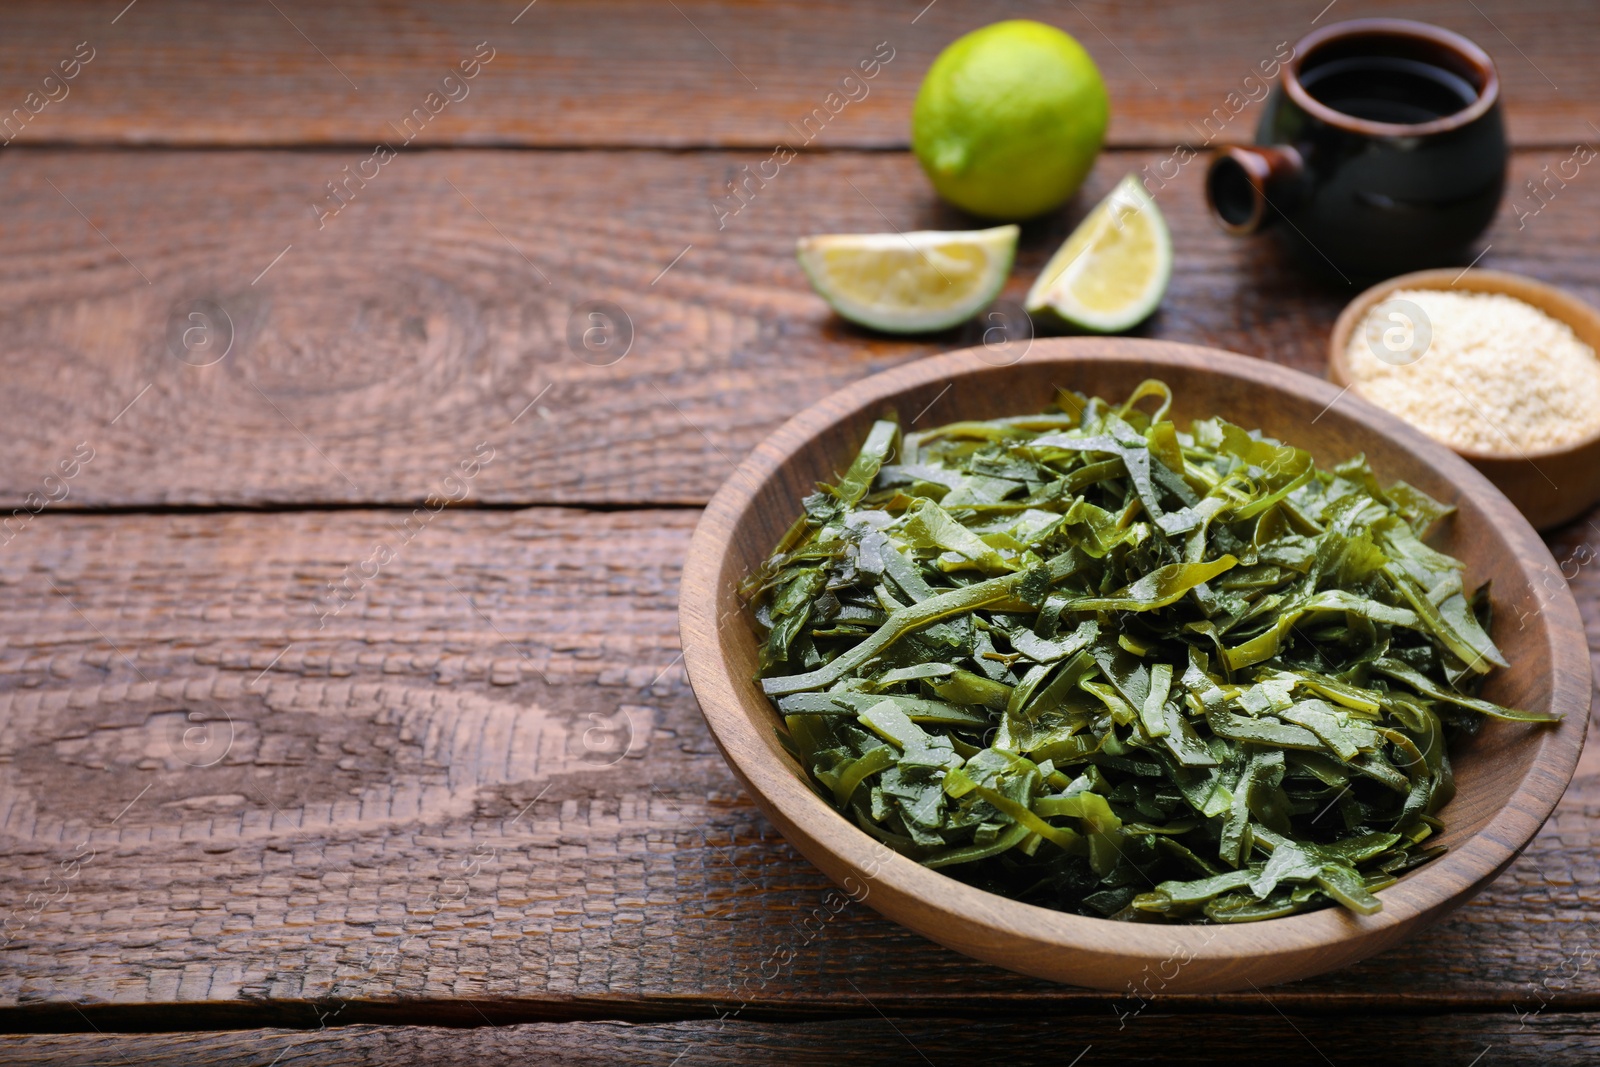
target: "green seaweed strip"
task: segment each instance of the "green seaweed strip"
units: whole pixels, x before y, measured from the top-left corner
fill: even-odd
[[[759,683],[784,716],[783,744],[845,816],[894,850],[977,886],[1061,911],[1144,921],[1223,923],[1258,921],[1330,906],[1372,915],[1386,885],[1441,852],[1431,844],[1454,788],[1447,745],[1486,716],[1538,723],[1549,716],[1483,700],[1477,687],[1506,661],[1492,642],[1488,590],[1465,584],[1464,565],[1420,540],[1452,511],[1409,485],[1383,486],[1361,457],[1324,470],[1305,451],[1217,419],[1172,423],[1172,391],[1151,380],[1119,404],[1061,392],[1056,413],[941,427],[901,437],[893,419],[877,421],[838,485],[818,488],[768,560],[741,584],[762,640]]]
[[[803,675],[762,679],[762,688],[770,697],[820,688],[836,681],[846,673],[870,660],[906,634],[944,619],[1012,598],[1029,574],[1000,577],[941,594],[921,603],[897,611],[869,638],[821,668]],[[1045,568],[1049,581],[1070,575],[1080,563],[1074,555],[1064,555],[1050,561]]]

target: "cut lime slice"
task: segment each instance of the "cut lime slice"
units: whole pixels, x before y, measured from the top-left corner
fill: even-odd
[[[1031,314],[1053,315],[1076,328],[1103,333],[1126,331],[1148,317],[1160,303],[1171,274],[1172,255],[1170,235],[1161,212],[1136,176],[1130,174],[1088,215],[1053,256],[1026,297],[1025,308]]]
[[[981,231],[921,231],[905,233],[811,236],[797,241],[797,257],[814,289],[842,318],[889,333],[914,333],[942,330],[967,320],[992,301],[1003,287],[1013,261],[1020,228],[1009,225]]]

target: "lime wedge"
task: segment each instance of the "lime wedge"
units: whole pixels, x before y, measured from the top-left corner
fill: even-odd
[[[1137,177],[1130,174],[1088,215],[1053,256],[1026,297],[1025,308],[1030,314],[1052,315],[1076,328],[1103,333],[1121,332],[1136,325],[1156,310],[1170,278],[1172,259],[1170,235],[1162,214]]]
[[[797,241],[797,257],[814,289],[842,318],[889,333],[916,333],[945,329],[967,320],[992,301],[1003,287],[1013,261],[1020,228],[1009,225],[981,231],[922,231],[903,233],[810,236]]]

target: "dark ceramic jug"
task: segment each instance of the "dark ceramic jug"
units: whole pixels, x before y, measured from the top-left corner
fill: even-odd
[[[1206,179],[1206,197],[1218,221],[1229,233],[1250,235],[1272,224],[1305,260],[1351,282],[1456,262],[1491,221],[1502,195],[1509,155],[1494,63],[1482,49],[1462,36],[1421,22],[1366,18],[1330,25],[1299,41],[1264,109],[1254,146],[1225,146],[1214,153]]]

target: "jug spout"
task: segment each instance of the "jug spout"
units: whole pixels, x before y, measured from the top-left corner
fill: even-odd
[[[1214,153],[1208,168],[1205,185],[1206,199],[1214,217],[1226,232],[1236,235],[1254,234],[1269,226],[1278,213],[1276,206],[1295,194],[1294,187],[1303,172],[1303,159],[1292,146],[1235,146],[1219,147]]]

